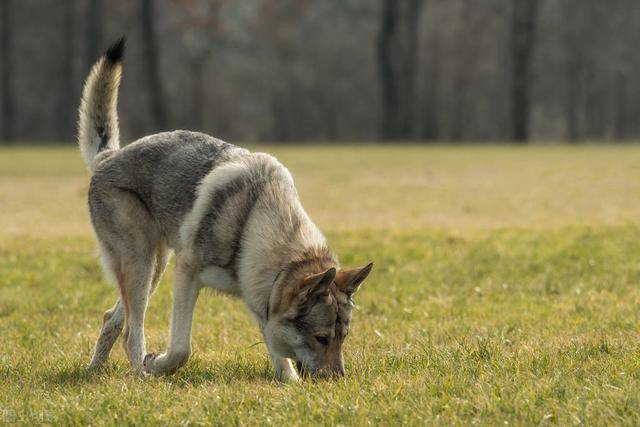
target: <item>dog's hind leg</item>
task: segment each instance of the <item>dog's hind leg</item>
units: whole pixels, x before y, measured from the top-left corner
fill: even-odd
[[[151,284],[154,266],[153,252],[138,252],[137,257],[123,258],[129,260],[122,263],[122,274],[118,281],[125,313],[124,348],[133,369],[141,373],[142,364],[145,353],[144,320],[151,288]]]
[[[114,307],[104,313],[104,322],[98,339],[96,343],[91,361],[88,368],[97,368],[103,365],[107,360],[115,342],[122,331],[124,323],[124,309],[121,299],[118,299]]]
[[[95,345],[91,361],[88,366],[91,369],[98,368],[104,365],[108,359],[113,346],[123,329],[124,321],[124,309],[122,299],[119,297],[114,306],[105,312],[103,318],[103,325],[98,339]],[[116,280],[119,263],[112,252],[98,239],[98,246],[100,251],[103,268],[106,276],[112,280]]]
[[[153,278],[159,279],[160,274],[154,274],[158,249],[161,244],[160,233],[155,222],[141,199],[133,192],[114,187],[108,183],[92,181],[89,197],[89,202],[92,222],[102,250],[107,269],[117,280],[121,295],[121,303],[124,314],[124,347],[132,367],[137,371],[141,371],[145,353],[144,320],[149,295]],[[105,344],[105,348],[112,344],[113,336],[105,335],[104,339],[99,339],[98,344]],[[120,315],[120,311],[116,309],[107,324],[116,314]],[[166,254],[160,258],[165,259]]]
[[[97,368],[103,365],[107,361],[112,348],[123,329],[124,323],[124,307],[121,299],[118,299],[114,307],[104,313],[104,321],[99,338],[96,343],[91,361],[88,368]],[[165,244],[160,244],[156,252],[156,259],[150,292],[153,293],[157,286],[168,263],[170,253]],[[105,269],[110,270],[109,262],[105,259]],[[104,253],[103,258],[108,257]]]
[[[157,245],[153,257],[155,261],[139,262],[137,266],[129,265],[132,269],[133,276],[129,279],[127,284],[122,291],[126,294],[125,300],[127,304],[127,325],[126,325],[124,346],[132,367],[137,371],[142,371],[144,357],[146,353],[144,330],[144,318],[149,298],[156,288],[168,263],[170,253],[164,242]]]

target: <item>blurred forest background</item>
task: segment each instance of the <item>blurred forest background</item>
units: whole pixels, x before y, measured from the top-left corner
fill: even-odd
[[[345,140],[436,141],[622,140],[640,137],[640,56],[636,54],[640,31],[640,0],[105,0],[0,0],[0,141],[73,141],[81,86],[91,66],[108,44],[124,33],[129,41],[119,108],[124,142],[148,133],[177,128],[200,130],[228,140],[282,142]]]

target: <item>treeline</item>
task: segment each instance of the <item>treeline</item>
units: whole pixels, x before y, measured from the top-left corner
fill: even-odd
[[[640,59],[635,46],[640,38],[640,1],[634,0],[139,0],[0,0],[0,141],[73,141],[76,115],[82,84],[91,65],[110,42],[125,33],[129,42],[119,109],[124,140],[131,140],[148,133],[177,128],[200,130],[229,140],[274,142],[344,140],[493,141],[633,139],[640,135]]]

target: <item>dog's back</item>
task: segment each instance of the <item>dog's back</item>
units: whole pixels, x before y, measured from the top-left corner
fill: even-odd
[[[196,197],[196,190],[201,180],[213,169],[247,151],[201,133],[185,131],[175,131],[156,134],[141,139],[122,149],[104,151],[96,156],[94,170],[89,193],[89,199],[92,215],[99,215],[101,202],[104,198],[102,192],[106,187],[115,187],[129,192],[138,198],[158,225],[169,246],[174,248],[179,245],[179,228],[184,217],[191,208]]]

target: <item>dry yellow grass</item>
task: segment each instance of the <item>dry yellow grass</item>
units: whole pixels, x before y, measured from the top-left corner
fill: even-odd
[[[519,147],[368,146],[323,147],[261,147],[257,149],[274,153],[292,171],[305,206],[322,228],[327,230],[447,228],[463,230],[506,227],[545,228],[572,225],[612,225],[637,222],[640,217],[640,189],[640,146]],[[90,234],[86,206],[86,193],[89,177],[74,147],[38,149],[12,149],[0,151],[0,222],[3,234],[64,235]]]

